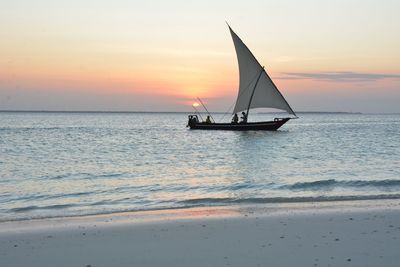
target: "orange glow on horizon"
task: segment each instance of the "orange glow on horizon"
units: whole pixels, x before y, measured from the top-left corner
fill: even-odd
[[[237,76],[232,74],[234,67],[228,68],[202,68],[191,70],[180,70],[170,69],[166,67],[158,66],[151,68],[139,68],[136,66],[122,66],[109,64],[107,67],[101,68],[94,66],[83,68],[67,64],[61,65],[53,65],[42,62],[31,62],[24,66],[17,64],[11,66],[2,74],[0,74],[0,83],[4,84],[10,87],[17,87],[35,90],[39,88],[43,90],[60,91],[64,90],[96,92],[103,94],[140,94],[166,96],[190,99],[198,97],[207,98],[226,96],[236,92],[237,84]]]

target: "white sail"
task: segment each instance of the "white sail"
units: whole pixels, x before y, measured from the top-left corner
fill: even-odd
[[[240,82],[238,96],[233,113],[237,113],[243,111],[245,111],[249,108],[274,108],[284,110],[291,114],[296,115],[284,98],[268,75],[248,48],[229,26],[237,54],[240,76]]]

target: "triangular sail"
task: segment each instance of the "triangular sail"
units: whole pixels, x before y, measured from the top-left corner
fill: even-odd
[[[233,113],[237,113],[248,109],[250,102],[250,108],[274,108],[284,110],[291,114],[296,115],[263,68],[258,62],[252,53],[230,27],[229,27],[235,47],[237,55],[240,75],[240,82],[238,96]],[[254,88],[256,84],[256,88]]]

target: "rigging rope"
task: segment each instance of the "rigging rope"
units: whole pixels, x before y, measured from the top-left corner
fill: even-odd
[[[247,91],[249,87],[252,83],[257,77],[260,74],[256,73],[256,75],[251,80],[242,92],[240,92],[237,98],[238,100],[240,96],[244,94],[243,93]],[[223,120],[228,113],[230,113],[230,111],[235,104],[237,102],[235,101],[223,115],[221,119],[221,121]]]

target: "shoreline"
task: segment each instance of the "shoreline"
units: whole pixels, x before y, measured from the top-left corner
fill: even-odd
[[[91,266],[220,266],[397,266],[400,259],[398,252],[400,245],[400,200],[364,201],[307,203],[262,204],[147,211],[76,217],[69,217],[0,223],[0,266]]]
[[[156,209],[115,212],[95,214],[37,218],[28,219],[0,221],[0,236],[4,231],[23,230],[29,230],[31,227],[36,229],[50,227],[60,227],[73,226],[77,224],[90,224],[94,223],[107,224],[111,222],[116,223],[141,224],[151,222],[167,220],[196,219],[204,217],[212,219],[237,218],[256,213],[260,217],[281,215],[287,213],[298,214],[303,213],[310,214],[318,212],[319,213],[363,211],[368,210],[398,210],[400,213],[400,199],[396,198],[386,198],[384,199],[341,200],[336,200],[309,202],[285,202],[238,204],[216,206],[186,207]]]
[[[382,194],[380,195],[364,195],[356,196],[352,195],[346,196],[330,196],[304,197],[302,196],[289,198],[285,197],[256,198],[244,199],[227,198],[215,199],[206,198],[200,199],[194,199],[182,201],[182,203],[198,203],[188,206],[166,207],[143,209],[135,209],[129,210],[97,212],[86,214],[70,214],[63,216],[58,215],[40,216],[35,216],[23,218],[14,218],[0,219],[0,232],[1,230],[1,224],[11,222],[19,222],[37,220],[59,219],[66,218],[74,218],[98,216],[112,216],[117,214],[144,213],[151,213],[156,212],[167,213],[170,211],[174,213],[178,210],[185,210],[199,208],[217,209],[220,208],[231,208],[247,206],[273,206],[275,207],[280,205],[301,206],[318,205],[323,206],[327,203],[332,203],[326,205],[341,205],[341,203],[348,203],[342,205],[354,205],[351,203],[368,203],[368,201],[379,202],[383,201],[400,202],[400,194]],[[22,208],[14,208],[14,210],[27,209],[27,207]],[[36,209],[41,209],[37,207],[33,207]]]

